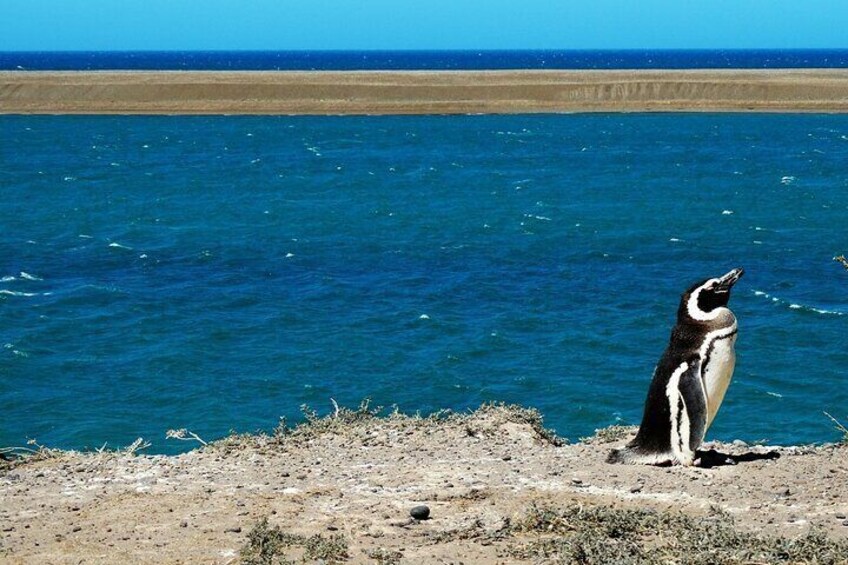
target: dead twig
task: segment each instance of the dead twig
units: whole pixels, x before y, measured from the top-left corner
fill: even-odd
[[[184,428],[180,429],[171,429],[166,432],[166,439],[175,439],[185,441],[196,441],[205,446],[209,444],[202,439],[196,434]]]

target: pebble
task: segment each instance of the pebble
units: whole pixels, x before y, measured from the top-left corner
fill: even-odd
[[[418,520],[427,520],[430,515],[430,510],[428,506],[424,505],[419,505],[414,507],[410,511],[410,516]]]
[[[241,533],[242,529],[240,526],[235,526],[237,527],[233,527],[225,529],[225,533]]]
[[[633,493],[638,493],[642,491],[643,487],[643,485],[636,485],[631,488],[630,487],[630,492]]]
[[[836,513],[835,516],[838,519],[846,519],[846,514],[842,513]]]
[[[848,520],[846,520],[842,522],[843,527],[844,526],[848,526]]]

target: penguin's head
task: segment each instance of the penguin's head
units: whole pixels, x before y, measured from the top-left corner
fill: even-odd
[[[722,276],[717,278],[706,279],[693,285],[683,294],[680,307],[681,312],[696,320],[709,320],[715,318],[717,309],[727,306],[730,296],[730,292],[734,284],[740,279],[744,272],[743,268],[736,268]]]

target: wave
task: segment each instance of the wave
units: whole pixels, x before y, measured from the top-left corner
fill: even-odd
[[[24,272],[20,272],[20,277],[25,280],[34,281],[40,281],[44,279],[41,277]]]
[[[29,293],[25,292],[15,291],[4,289],[0,289],[0,295],[5,295],[21,297],[30,297],[37,296],[39,293]]]
[[[754,289],[753,294],[767,299],[775,303],[786,307],[792,310],[799,310],[811,312],[824,315],[844,316],[846,313],[841,311],[818,308],[811,306],[793,303],[771,295],[763,291],[755,290]]]

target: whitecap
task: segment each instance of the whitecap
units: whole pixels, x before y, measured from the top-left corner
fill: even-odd
[[[289,252],[285,256],[285,258],[291,258],[295,256],[294,254]]]
[[[669,239],[670,242],[679,242],[683,241],[681,239],[672,237],[672,238]]]
[[[1,278],[0,277],[0,282],[10,282],[16,280],[16,277],[12,276],[5,276]]]
[[[6,295],[20,297],[32,297],[37,295],[37,293],[29,293],[25,292],[15,291],[4,289],[0,289],[0,295]]]
[[[816,313],[816,314],[841,316],[845,315],[845,312],[836,310],[831,310],[809,306],[797,303],[790,303],[780,298],[771,295],[763,291],[755,290],[753,292],[754,296],[759,296],[769,300],[773,303],[785,306],[791,310],[797,310]]]
[[[775,392],[770,391],[766,391],[766,394],[778,398],[783,398],[783,395]]]
[[[796,179],[796,177],[792,176],[784,176],[780,179],[781,184],[788,185],[793,183]]]
[[[20,275],[22,279],[33,281],[39,281],[43,280],[43,278],[24,272],[20,272]]]
[[[109,247],[116,248],[118,248],[128,250],[132,250],[132,248],[118,243],[117,242],[113,242],[109,244]]]
[[[78,236],[79,238],[88,239],[93,239],[93,236],[86,234],[79,234]]]
[[[722,215],[730,215],[734,214],[734,211],[726,209],[722,211]]]
[[[419,316],[419,319],[424,320],[429,320],[430,318],[427,314],[423,314]]]

